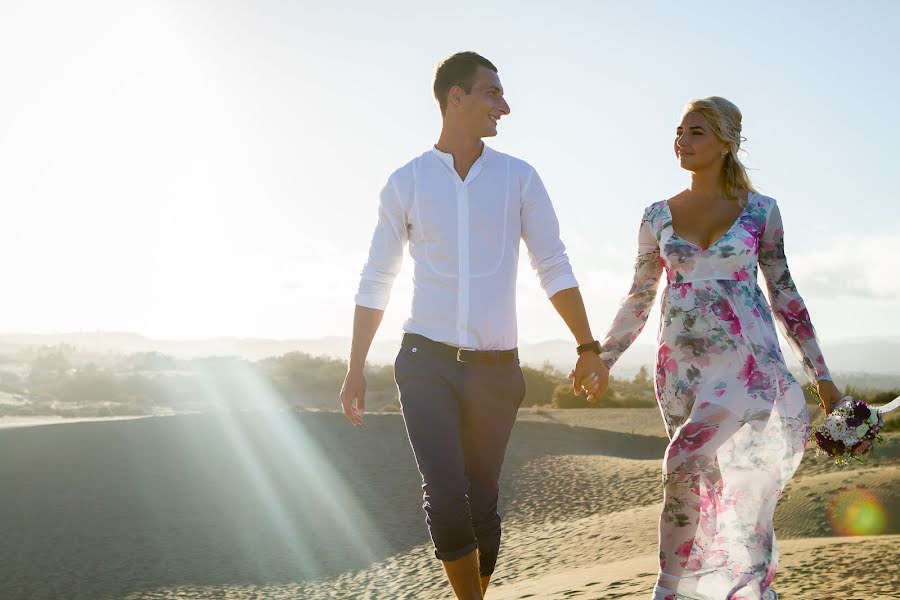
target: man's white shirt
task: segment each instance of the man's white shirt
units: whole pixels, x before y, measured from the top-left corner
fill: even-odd
[[[393,173],[381,193],[378,220],[355,300],[356,305],[385,310],[394,280],[401,267],[405,244],[414,262],[414,288],[411,314],[402,329],[457,347],[481,350],[503,350],[517,347],[516,280],[520,239],[524,240],[532,265],[548,298],[564,289],[578,287],[559,234],[559,224],[546,189],[535,170],[524,161],[485,147],[463,182],[453,167],[453,156],[432,148]]]

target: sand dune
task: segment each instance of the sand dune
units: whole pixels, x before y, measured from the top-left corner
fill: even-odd
[[[813,538],[790,540],[781,543],[781,574],[775,581],[782,597],[822,600],[858,598],[867,600],[897,598],[899,581],[896,575],[886,575],[878,581],[859,585],[854,578],[847,580],[847,570],[831,568],[834,562],[853,560],[855,570],[872,573],[883,566],[881,559],[896,554],[900,536],[879,536],[844,538]],[[655,578],[655,561],[653,555],[646,553],[637,557],[585,567],[559,570],[545,576],[531,578],[492,590],[489,597],[493,600],[509,600],[525,598],[560,600],[572,598],[587,599],[647,599]]]
[[[431,551],[420,508],[420,485],[399,414],[369,415],[365,426],[354,431],[338,413],[286,413],[193,415],[111,422],[50,425],[0,431],[0,532],[0,598],[171,599],[241,598],[440,599],[451,597]],[[489,598],[647,598],[655,575],[656,521],[661,497],[659,463],[666,442],[656,410],[542,410],[523,410],[510,447],[502,481],[504,544]],[[838,470],[810,452],[781,502],[775,519],[783,560],[775,586],[785,599],[899,598],[900,518],[900,435],[894,433],[866,465]],[[840,537],[840,521],[828,517],[848,497],[881,509],[877,536]]]

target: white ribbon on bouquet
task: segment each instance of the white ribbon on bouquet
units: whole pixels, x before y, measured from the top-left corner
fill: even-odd
[[[900,407],[900,396],[899,396],[893,400],[885,405],[878,407],[873,407],[878,413],[882,415],[886,413],[890,412]]]

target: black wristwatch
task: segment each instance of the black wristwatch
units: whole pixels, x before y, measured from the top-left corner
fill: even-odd
[[[579,356],[583,353],[587,351],[591,351],[595,353],[599,356],[601,353],[601,347],[599,341],[595,340],[584,344],[578,345],[576,351]]]

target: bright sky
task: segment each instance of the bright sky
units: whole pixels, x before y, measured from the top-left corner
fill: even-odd
[[[723,94],[741,107],[754,182],[782,206],[791,267],[823,341],[900,334],[900,197],[896,185],[900,92],[896,71],[900,55],[900,4],[893,2],[461,2],[242,2],[178,0],[139,3],[87,1],[4,3],[0,9],[0,199],[2,203],[0,332],[132,331],[156,337],[246,336],[304,338],[350,334],[354,292],[376,218],[377,196],[389,173],[433,145],[441,123],[430,89],[435,63],[457,50],[475,49],[497,64],[512,110],[489,145],[534,164],[551,193],[596,334],[604,330],[630,280],[637,227],[643,206],[680,191],[689,179],[672,158],[671,140],[683,106],[690,98]],[[520,336],[530,341],[569,335],[529,272],[523,251],[519,299]],[[379,337],[397,338],[409,306],[411,287],[407,258]],[[656,325],[652,320],[642,339],[652,341]]]

